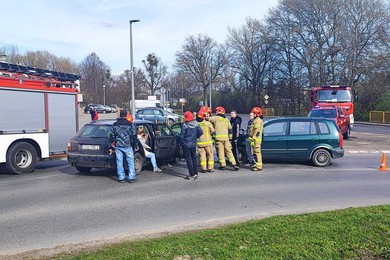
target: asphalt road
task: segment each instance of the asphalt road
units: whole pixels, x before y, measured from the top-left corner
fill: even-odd
[[[266,162],[262,173],[254,173],[245,168],[237,172],[229,171],[202,174],[197,181],[189,181],[182,179],[188,174],[184,162],[180,162],[172,168],[164,168],[162,173],[156,173],[146,170],[138,177],[138,182],[134,184],[116,182],[116,171],[102,170],[93,170],[91,174],[82,174],[62,160],[57,161],[41,162],[33,173],[25,175],[0,174],[0,259],[5,255],[43,248],[58,248],[42,251],[47,253],[60,251],[68,249],[67,244],[72,249],[97,245],[109,241],[140,238],[168,232],[175,232],[193,229],[212,227],[222,224],[277,215],[330,210],[371,205],[390,204],[390,171],[378,171],[382,152],[389,149],[389,135],[354,132],[350,140],[345,141],[346,156],[333,161],[329,167],[319,168],[303,163],[288,163]],[[103,116],[115,118],[114,114]],[[82,120],[88,120],[85,114]]]
[[[162,173],[143,172],[139,177],[139,181],[134,184],[116,182],[115,171],[95,170],[89,175],[79,173],[64,161],[55,161],[40,163],[34,173],[27,175],[0,175],[0,255],[12,254],[40,248],[50,248],[65,244],[79,243],[89,241],[92,245],[106,240],[117,241],[123,238],[133,239],[155,234],[216,226],[221,224],[275,215],[322,211],[353,207],[390,203],[390,172],[379,171],[380,159],[379,154],[348,154],[343,158],[335,160],[329,167],[319,168],[304,164],[266,163],[261,174],[242,169],[238,172],[228,171],[203,174],[195,182],[182,179],[188,173],[183,162],[171,168],[165,168]]]

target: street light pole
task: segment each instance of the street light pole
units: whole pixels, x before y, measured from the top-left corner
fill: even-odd
[[[209,107],[212,108],[212,66],[210,66],[210,85],[209,100]]]
[[[106,98],[105,85],[103,85],[103,105],[106,105]]]
[[[135,99],[134,80],[134,74],[133,57],[133,53],[132,34],[132,23],[139,22],[141,21],[139,20],[131,20],[129,21],[130,27],[130,62],[131,80],[131,101],[132,99],[131,105],[132,103],[131,107],[133,118],[135,118]]]

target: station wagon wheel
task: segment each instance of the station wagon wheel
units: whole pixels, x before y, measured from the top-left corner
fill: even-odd
[[[90,172],[92,168],[90,167],[84,167],[76,166],[76,168],[79,172],[86,173],[90,173]]]
[[[134,159],[134,164],[135,170],[137,175],[141,173],[144,163],[144,159],[142,155],[141,154],[137,152],[136,154],[135,152]]]
[[[322,167],[328,166],[330,163],[331,159],[331,155],[328,150],[324,149],[319,149],[315,151],[312,156],[312,160],[315,166]]]

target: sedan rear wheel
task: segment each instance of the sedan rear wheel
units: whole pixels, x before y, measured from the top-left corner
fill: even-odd
[[[329,151],[325,149],[319,149],[315,151],[312,156],[312,162],[313,162],[315,166],[322,167],[328,166],[330,164],[331,160],[331,155]]]

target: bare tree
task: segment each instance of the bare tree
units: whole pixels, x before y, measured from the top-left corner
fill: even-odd
[[[80,66],[80,70],[82,78],[82,84],[81,92],[84,93],[84,99],[88,102],[98,102],[103,103],[103,87],[111,77],[110,74],[110,68],[102,61],[100,59],[95,53],[91,53],[81,62]]]
[[[185,43],[182,48],[182,50],[176,53],[176,68],[191,75],[192,78],[195,84],[199,85],[203,91],[203,97],[207,105],[207,99],[209,86],[218,79],[222,75],[228,64],[227,47],[219,44],[209,37],[201,34],[196,37],[192,36],[185,39]]]
[[[142,60],[145,69],[144,78],[146,84],[150,92],[150,95],[154,95],[156,91],[160,90],[162,87],[162,83],[164,80],[167,73],[167,67],[164,65],[159,57],[152,53],[146,56],[146,60]]]
[[[239,29],[229,29],[228,45],[232,51],[232,58],[230,64],[231,68],[233,68],[234,72],[246,80],[249,84],[250,89],[248,89],[252,95],[254,103],[258,104],[262,98],[260,97],[260,93],[265,86],[267,65],[268,67],[271,57],[270,53],[271,43],[264,31],[264,27],[258,20],[251,18],[247,18],[246,24]]]
[[[6,55],[5,61],[15,64],[22,61],[22,57],[19,53],[18,48],[16,45],[5,45],[1,48],[0,49],[0,54],[2,54]]]
[[[345,57],[344,76],[349,84],[353,86],[364,76],[365,68],[374,67],[377,59],[388,53],[386,49],[386,42],[383,42],[383,33],[389,30],[389,8],[380,0],[344,0],[343,10],[342,14],[344,27],[342,33],[346,47],[342,57]],[[389,39],[387,36],[387,42]]]

